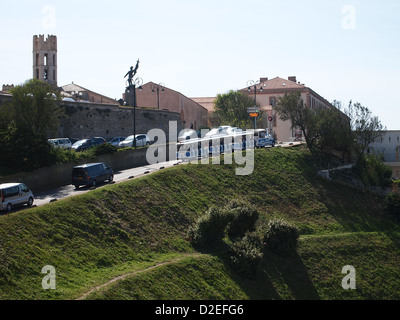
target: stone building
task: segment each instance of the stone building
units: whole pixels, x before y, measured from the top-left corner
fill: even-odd
[[[317,93],[310,88],[298,82],[296,77],[293,76],[286,79],[278,77],[272,79],[264,78],[260,78],[259,84],[256,87],[257,91],[256,98],[257,104],[260,104],[262,120],[259,125],[263,128],[268,128],[270,132],[274,134],[279,141],[286,141],[303,140],[301,131],[291,128],[291,124],[290,121],[282,121],[274,110],[274,106],[276,105],[278,98],[290,93],[299,92],[305,104],[311,108],[321,107],[332,108],[333,105]],[[254,97],[254,88],[246,88],[240,90],[240,91]]]
[[[62,91],[62,95],[65,97],[74,99],[76,101],[85,101],[94,103],[98,103],[103,104],[101,103],[110,104],[119,104],[116,100],[95,92],[91,90],[85,88],[72,82],[71,84],[65,85],[61,87]]]
[[[53,35],[49,35],[45,40],[44,35],[35,36],[33,38],[33,78],[41,80],[47,83],[52,85],[57,86],[57,37]]]
[[[257,128],[265,128],[279,140],[285,142],[297,140],[303,140],[301,131],[291,128],[291,121],[282,121],[274,110],[278,97],[295,92],[300,92],[302,98],[306,105],[312,108],[317,107],[333,107],[333,105],[310,88],[299,82],[295,76],[285,79],[278,77],[271,79],[261,77],[256,86],[256,101],[260,108],[261,114],[257,122]],[[193,100],[204,106],[211,114],[213,111],[215,98],[193,98]],[[254,98],[254,86],[238,90]]]
[[[142,107],[149,107],[161,110],[167,110],[173,112],[179,113],[183,124],[184,128],[188,128],[192,125],[195,130],[198,130],[200,127],[207,126],[208,117],[208,113],[207,109],[191,99],[185,96],[181,93],[153,82],[150,82],[143,85],[140,90],[137,87],[136,92],[137,106]]]

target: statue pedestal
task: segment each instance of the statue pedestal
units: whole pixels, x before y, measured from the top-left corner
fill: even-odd
[[[125,96],[125,100],[128,106],[135,107],[137,106],[136,97],[136,86],[134,85],[128,85],[130,86],[126,87]]]

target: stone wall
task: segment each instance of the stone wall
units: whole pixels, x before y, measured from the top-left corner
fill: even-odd
[[[126,137],[133,134],[134,120],[134,108],[128,107],[122,107],[118,105],[75,102],[65,102],[61,103],[64,110],[64,115],[60,115],[60,126],[57,132],[50,135],[49,138],[53,138],[64,137],[80,139],[95,137],[102,137],[108,140],[117,136],[122,136]],[[172,121],[177,123],[178,132],[184,128],[179,113],[163,110],[158,110],[150,108],[142,108],[136,107],[136,134],[146,133],[152,129],[161,129],[169,136],[169,123]]]

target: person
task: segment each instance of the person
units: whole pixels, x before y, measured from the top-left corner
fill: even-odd
[[[125,77],[129,76],[128,79],[129,86],[133,85],[132,84],[132,80],[133,78],[136,74],[139,67],[139,61],[138,59],[136,66],[134,70],[132,65],[129,72],[126,74],[124,78],[127,78]]]

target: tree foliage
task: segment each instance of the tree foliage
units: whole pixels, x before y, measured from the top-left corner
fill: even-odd
[[[0,144],[2,150],[0,154],[0,166],[13,169],[22,170],[31,170],[44,166],[51,165],[55,160],[55,155],[51,147],[47,141],[47,133],[58,126],[58,117],[60,113],[60,109],[57,102],[60,100],[60,95],[57,89],[43,82],[34,79],[28,81],[24,84],[16,87],[11,91],[13,97],[11,102],[0,106]]]
[[[254,106],[254,99],[243,93],[239,91],[235,91],[231,90],[231,91],[225,94],[218,94],[215,102],[214,111],[213,125],[227,124],[243,128],[253,128],[253,120],[249,116],[247,110],[248,107]]]
[[[334,150],[343,151],[351,155],[357,164],[361,161],[368,146],[375,141],[381,136],[384,129],[378,117],[372,115],[372,112],[366,107],[358,103],[350,102],[347,108],[342,111],[342,107],[340,102],[334,101],[331,107],[321,107],[311,108],[305,104],[299,91],[295,93],[287,94],[279,98],[275,110],[283,121],[290,120],[292,129],[300,129],[302,132],[307,144],[311,151],[317,149],[325,151],[329,151]]]

